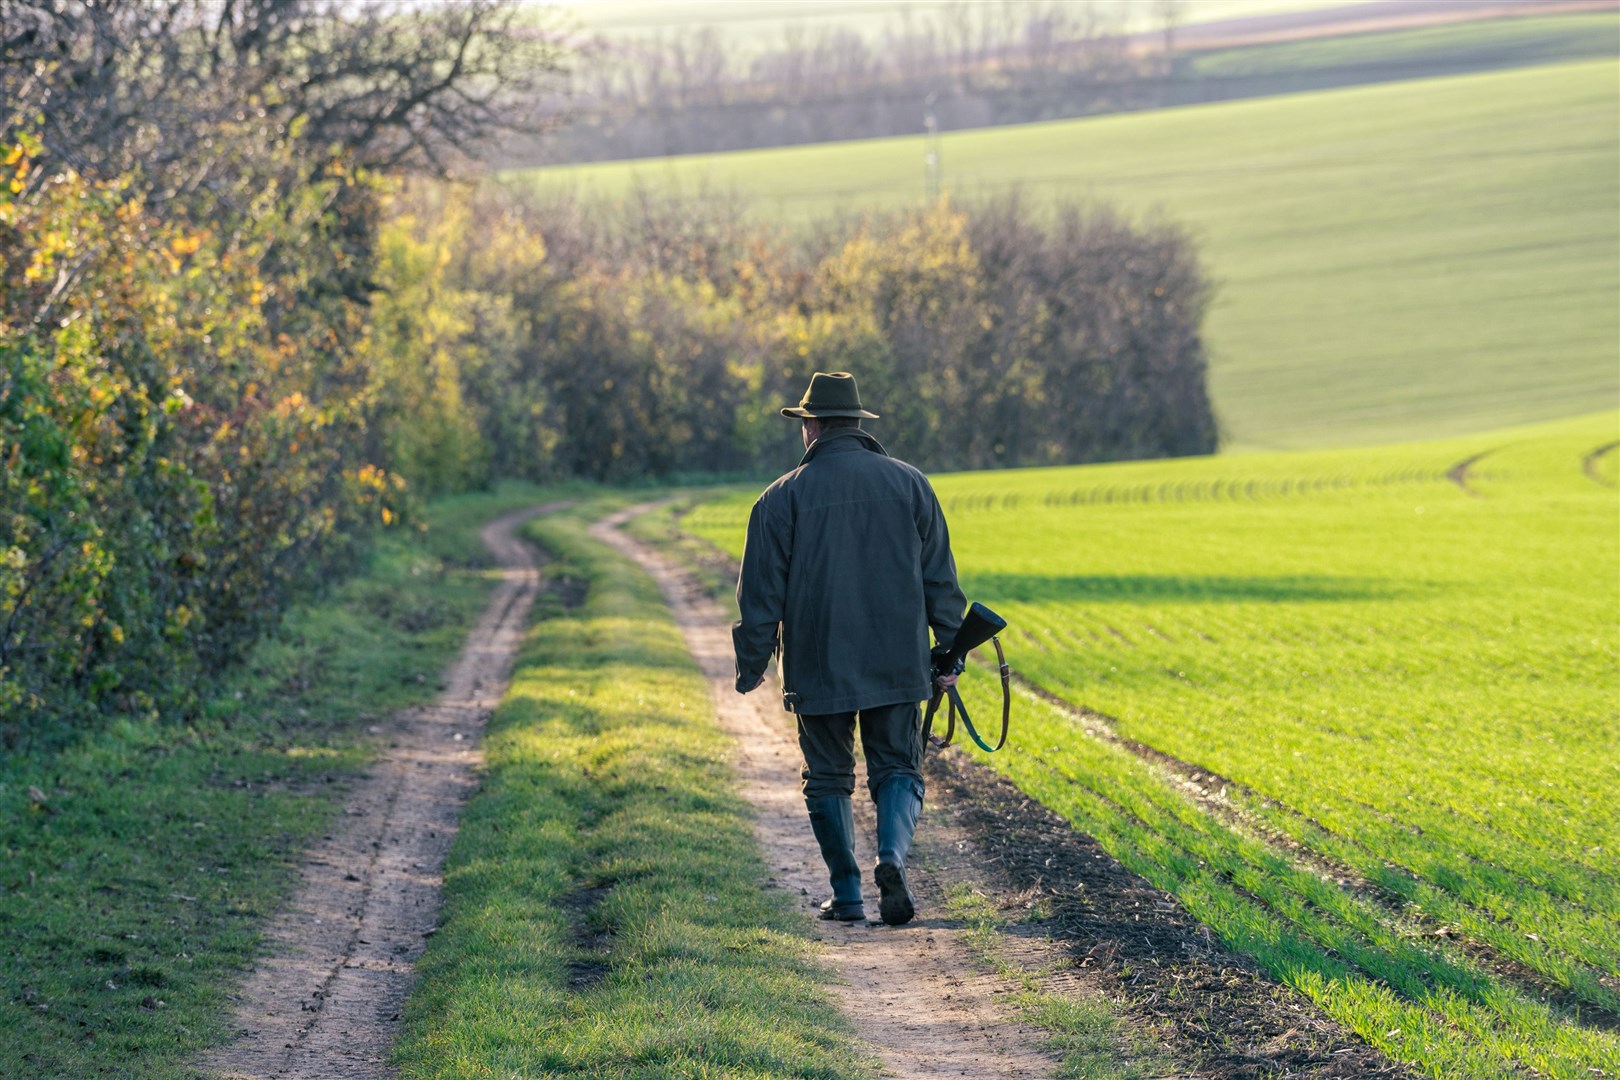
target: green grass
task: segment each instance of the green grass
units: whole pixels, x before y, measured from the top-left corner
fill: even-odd
[[[1583,458],[1620,436],[1614,412],[1460,439],[1375,448],[939,477],[965,590],[1009,617],[1013,666],[1035,684],[1095,716],[1086,722],[1031,696],[1022,700],[1009,749],[989,760],[1027,792],[1063,814],[1221,934],[1378,1046],[1436,1076],[1499,1076],[1531,1067],[1556,1077],[1620,1071],[1620,1037],[1577,1021],[1580,1011],[1620,1014],[1620,808],[1620,495],[1582,470]],[[686,517],[687,528],[736,554],[748,498],[705,505]],[[1086,729],[1098,725],[1185,761],[1208,795],[1193,799],[1185,782]],[[1477,948],[1533,972],[1531,980],[1507,977],[1472,957]],[[1462,488],[1446,473],[1478,453]],[[987,709],[988,678],[969,687]]]
[[[1016,1009],[1022,1021],[1047,1033],[1047,1046],[1062,1062],[1058,1076],[1075,1080],[1134,1080],[1180,1074],[1176,1064],[1139,1032],[1125,1026],[1105,998],[1083,991],[1052,992],[1046,989],[1047,979],[1062,967],[1031,971],[1007,956],[1005,931],[1007,924],[996,904],[982,891],[964,883],[950,888],[943,914],[966,924],[965,942],[977,961],[1015,987],[1005,1003]]]
[[[1185,58],[1182,68],[1186,76],[1212,78],[1243,76],[1308,74],[1331,68],[1365,68],[1398,74],[1425,68],[1476,65],[1480,68],[1518,66],[1610,58],[1620,52],[1620,14],[1612,12],[1482,20],[1403,30],[1337,35],[1195,53]]]
[[[491,721],[482,791],[468,806],[447,868],[443,925],[424,956],[396,1060],[406,1077],[865,1077],[875,1068],[856,1054],[814,959],[808,919],[761,885],[767,874],[727,760],[728,746],[713,717],[709,692],[652,580],[584,533],[584,522],[607,507],[601,502],[535,524],[532,535],[560,559],[547,571],[587,582],[583,607],[554,613],[532,630],[507,697]]]
[[[1620,100],[1616,62],[1596,61],[1117,116],[947,134],[942,147],[948,186],[959,199],[1021,188],[1028,197],[1106,198],[1141,214],[1156,210],[1192,228],[1219,293],[1207,321],[1212,394],[1233,445],[1249,448],[1329,447],[1445,436],[1580,413],[1620,398]],[[751,194],[771,220],[802,220],[840,207],[915,205],[923,193],[922,140],[914,137],[523,173],[526,182],[561,185],[614,198],[640,181],[692,190],[705,182]]]
[[[301,851],[328,824],[343,789],[372,756],[365,728],[394,710],[433,697],[439,672],[452,659],[492,586],[481,572],[476,526],[499,510],[540,500],[533,489],[512,487],[496,495],[465,497],[431,507],[426,534],[394,534],[379,541],[367,571],[292,613],[278,633],[258,647],[190,724],[120,720],[62,751],[11,755],[0,764],[0,928],[7,945],[0,957],[0,1075],[10,1077],[185,1076],[185,1058],[229,1036],[230,993],[255,954],[262,921],[280,908]]]

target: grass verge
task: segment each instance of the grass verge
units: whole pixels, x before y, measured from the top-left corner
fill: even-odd
[[[945,916],[968,924],[967,945],[981,965],[1018,987],[1007,1003],[1021,1014],[1022,1020],[1048,1033],[1048,1048],[1060,1056],[1062,1064],[1058,1076],[1074,1080],[1141,1080],[1178,1072],[1173,1062],[1130,1031],[1102,996],[1082,991],[1051,993],[1044,987],[1059,967],[1031,970],[1006,954],[1006,922],[989,896],[964,882],[948,889]]]
[[[395,1060],[406,1077],[864,1077],[875,1069],[852,1049],[847,1026],[827,998],[804,916],[761,886],[766,872],[726,761],[727,745],[713,718],[708,692],[654,583],[630,563],[587,537],[585,524],[608,505],[601,501],[532,524],[530,534],[555,556],[546,574],[584,584],[568,593],[575,605],[534,626],[506,699],[490,723],[483,788],[466,809],[447,870],[443,924],[424,957]]]
[[[0,955],[0,1077],[138,1076],[150,1080],[189,1075],[184,1060],[228,1035],[229,993],[255,952],[261,925],[283,902],[301,851],[330,821],[344,787],[373,756],[366,727],[400,708],[429,699],[489,594],[478,527],[498,512],[542,501],[542,492],[512,485],[492,494],[457,497],[429,508],[426,532],[389,534],[378,543],[365,572],[291,613],[278,633],[262,642],[190,723],[122,719],[62,750],[13,755],[0,764],[0,929],[8,946]]]

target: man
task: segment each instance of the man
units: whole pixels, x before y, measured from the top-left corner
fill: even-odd
[[[930,696],[930,627],[941,651],[951,645],[966,606],[957,578],[942,510],[924,475],[892,457],[859,423],[878,416],[862,407],[854,377],[844,372],[815,374],[800,404],[780,411],[802,421],[805,452],[797,469],[781,477],[760,496],[751,513],[737,594],[741,617],[733,629],[739,693],[759,688],[772,653],[780,650],[785,708],[797,714],[804,794],[812,828],[829,871],[833,897],[822,905],[822,919],[864,920],[861,875],[853,852],[854,730],[858,722],[877,819],[878,859],[874,872],[884,924],[903,925],[915,915],[904,867],[924,794],[921,766],[924,746],[918,702]],[[954,685],[955,675],[946,675],[939,685]]]

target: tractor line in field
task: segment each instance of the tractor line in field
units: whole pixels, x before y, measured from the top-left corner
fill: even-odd
[[[444,675],[444,689],[434,704],[397,713],[384,731],[389,744],[348,797],[345,818],[306,855],[294,897],[265,930],[265,957],[257,963],[241,989],[233,1016],[237,1040],[207,1055],[198,1065],[203,1071],[228,1078],[314,1078],[340,1076],[353,1080],[384,1077],[417,960],[436,926],[440,900],[440,871],[455,833],[462,804],[474,788],[479,741],[486,719],[504,694],[538,586],[538,555],[515,531],[524,521],[567,504],[555,503],[507,514],[485,525],[480,537],[499,562],[501,580],[455,663]]]
[[[1126,1006],[1127,1015],[1173,1047],[1179,1059],[1199,1062],[1194,1075],[1220,1080],[1272,1075],[1330,1080],[1413,1075],[1298,994],[1274,981],[1250,960],[1228,950],[1169,893],[1160,890],[1119,863],[1098,842],[1020,791],[1007,779],[956,751],[930,756],[927,772],[938,798],[952,804],[1007,893],[1036,892],[1049,914],[1025,926],[1025,932],[1063,942],[1072,952],[1082,978],[1095,990]]]
[[[1470,485],[1470,471],[1475,464],[1485,457],[1494,452],[1494,450],[1486,450],[1470,456],[1456,463],[1446,470],[1446,478],[1470,496],[1477,497],[1481,494]]]
[[[1267,846],[1274,854],[1383,912],[1387,918],[1416,925],[1420,936],[1446,941],[1491,975],[1517,986],[1526,994],[1562,1011],[1571,1023],[1603,1031],[1620,1031],[1620,1015],[1555,983],[1525,963],[1505,955],[1487,943],[1457,934],[1453,929],[1367,878],[1362,872],[1314,850],[1299,839],[1252,815],[1225,797],[1229,791],[1247,801],[1271,803],[1283,813],[1327,835],[1333,832],[1307,814],[1277,803],[1237,781],[1120,734],[1114,718],[1074,704],[1014,672],[1015,685],[1073,719],[1087,735],[1117,746],[1147,763],[1206,812],[1234,831]],[[1454,902],[1485,920],[1495,921],[1495,917],[1458,897]],[[1415,883],[1422,879],[1401,867],[1393,868]],[[1269,906],[1263,898],[1253,896],[1254,903]],[[1591,972],[1601,982],[1601,973]]]
[[[1028,1078],[1053,1076],[1059,1062],[1038,1048],[1044,1037],[999,1004],[1014,987],[1006,980],[976,967],[963,924],[938,916],[950,875],[941,860],[976,870],[982,864],[976,852],[930,809],[919,832],[918,855],[908,872],[922,904],[918,920],[896,929],[873,923],[818,923],[824,959],[838,975],[837,1000],[863,1042],[884,1061],[889,1076],[914,1078],[976,1076]],[[737,744],[736,766],[742,793],[755,810],[755,830],[774,874],[770,882],[810,910],[827,893],[826,873],[807,822],[798,783],[800,759],[791,718],[770,686],[746,697],[737,694],[728,617],[686,567],[619,530],[619,525],[656,505],[631,506],[594,524],[590,533],[638,563],[658,581],[695,659],[709,680],[720,722]],[[864,865],[872,865],[874,821],[865,798],[856,798],[857,851]],[[1023,960],[1040,967],[1043,952],[1060,953],[1036,940],[1016,940]]]
[[[1597,447],[1584,455],[1582,463],[1583,471],[1593,481],[1605,487],[1614,488],[1618,485],[1614,482],[1609,480],[1598,471],[1598,464],[1604,457],[1620,448],[1620,441],[1611,441]]]

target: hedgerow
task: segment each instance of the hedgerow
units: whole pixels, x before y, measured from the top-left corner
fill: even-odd
[[[237,656],[297,590],[352,553],[367,523],[397,512],[397,482],[366,459],[367,372],[354,361],[365,325],[353,301],[319,302],[308,286],[353,253],[336,244],[287,252],[312,233],[348,229],[370,196],[354,197],[335,160],[328,175],[289,191],[269,185],[254,194],[277,213],[236,217],[154,213],[132,182],[89,179],[70,169],[41,170],[41,143],[22,131],[9,146],[0,185],[0,491],[0,733],[9,744],[35,734],[46,717],[74,717],[104,706],[132,712],[191,703],[200,676]]]

